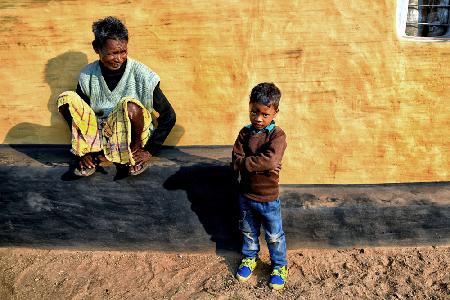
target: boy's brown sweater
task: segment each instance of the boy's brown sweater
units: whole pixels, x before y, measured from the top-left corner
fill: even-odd
[[[287,146],[285,133],[280,127],[276,126],[270,131],[265,128],[263,132],[257,133],[247,126],[240,131],[233,148],[232,157],[232,166],[235,171],[239,171],[241,175],[240,188],[240,192],[246,197],[253,200],[263,202],[269,202],[275,200],[279,197],[279,172],[283,155]]]

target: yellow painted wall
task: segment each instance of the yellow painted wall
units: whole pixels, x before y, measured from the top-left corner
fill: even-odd
[[[396,1],[351,0],[347,1],[286,0],[270,1],[209,1],[70,1],[7,1],[0,3],[0,143],[69,144],[69,131],[53,105],[57,96],[62,91],[75,88],[78,73],[82,66],[96,59],[90,45],[92,38],[91,23],[110,14],[125,20],[130,33],[129,55],[148,65],[161,76],[161,87],[177,111],[178,123],[167,141],[168,145],[231,145],[241,127],[247,123],[248,95],[254,85],[263,81],[274,81],[283,92],[278,123],[288,134],[288,149],[283,163],[282,183],[370,183],[450,180],[450,126],[449,89],[450,43],[422,43],[398,40],[395,28]]]

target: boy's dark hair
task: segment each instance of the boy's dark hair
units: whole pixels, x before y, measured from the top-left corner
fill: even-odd
[[[268,83],[264,82],[265,83],[260,83],[253,88],[250,95],[250,103],[259,103],[268,106],[273,106],[274,110],[278,110],[279,103],[281,96],[281,92],[276,85],[272,83]]]
[[[105,44],[107,39],[124,40],[128,41],[128,31],[125,25],[117,18],[112,16],[108,16],[93,23],[92,28],[93,34],[94,32],[95,39],[92,43],[95,49],[101,49]]]

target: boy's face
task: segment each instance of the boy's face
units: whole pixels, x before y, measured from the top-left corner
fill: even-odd
[[[270,124],[275,117],[278,111],[279,110],[275,110],[273,106],[267,106],[263,104],[257,103],[250,103],[249,106],[249,114],[250,120],[253,126],[258,130],[260,130],[264,128]]]
[[[101,49],[94,49],[99,56],[100,61],[102,62],[105,67],[112,71],[120,69],[120,68],[127,58],[127,41],[123,40],[107,39],[105,43]]]

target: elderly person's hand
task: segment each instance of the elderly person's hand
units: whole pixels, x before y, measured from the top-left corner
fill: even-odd
[[[87,153],[87,154],[81,157],[79,161],[79,169],[82,171],[86,169],[96,168],[94,167],[96,167],[93,156],[89,153]]]

